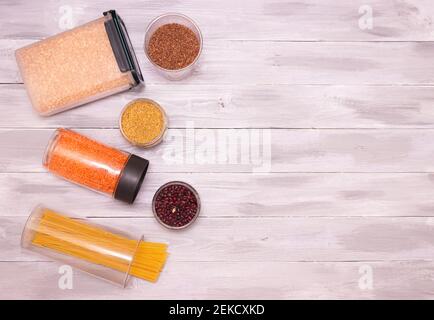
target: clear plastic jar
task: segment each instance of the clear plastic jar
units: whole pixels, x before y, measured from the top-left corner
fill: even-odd
[[[56,130],[49,142],[43,158],[43,166],[53,173],[69,181],[129,203],[133,203],[139,191],[147,170],[149,164],[148,160],[142,158],[132,154],[110,147],[84,136],[71,130],[61,128]]]
[[[103,17],[19,49],[15,53],[18,66],[32,104],[35,110],[40,114],[46,116],[61,112],[115,93],[127,90],[138,85],[143,79],[136,57],[123,21],[114,10],[105,12]]]
[[[143,242],[143,236],[133,237],[115,229],[101,226],[84,219],[68,216],[40,205],[33,209],[26,223],[22,233],[21,242],[22,247],[96,276],[124,287],[127,285],[130,275],[150,281],[156,281],[167,257],[166,244]]]
[[[189,76],[194,70],[196,64],[200,57],[203,45],[203,38],[200,30],[197,24],[190,18],[182,14],[176,13],[168,13],[157,17],[151,21],[146,30],[145,37],[144,46],[144,50],[146,55],[149,60],[159,73],[165,77],[170,80],[180,80],[185,78]],[[153,62],[151,58],[148,53],[148,46],[152,36],[157,29],[164,25],[174,23],[180,24],[190,29],[196,36],[199,42],[199,51],[196,57],[193,62],[189,65],[181,69],[172,70],[163,68]]]

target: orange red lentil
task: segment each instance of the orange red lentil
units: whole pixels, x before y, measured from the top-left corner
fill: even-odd
[[[68,180],[95,190],[112,195],[116,189],[122,170],[128,160],[130,155],[117,149],[107,146],[88,138],[73,131],[65,129],[58,129],[54,137],[48,147],[44,159],[44,166],[53,173],[62,177]]]

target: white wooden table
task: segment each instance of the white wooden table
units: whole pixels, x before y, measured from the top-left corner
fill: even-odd
[[[102,1],[2,1],[0,28],[0,298],[52,299],[85,298],[97,299],[214,298],[432,298],[434,294],[434,4],[431,0],[329,0],[303,1],[276,0]],[[96,18],[107,9],[116,9],[126,23],[146,80],[146,89],[117,95],[49,118],[41,118],[32,111],[15,63],[14,49]],[[170,258],[158,282],[153,284],[137,280],[126,290],[74,271],[73,290],[59,288],[59,265],[43,257],[21,251],[19,243],[22,228],[29,211],[37,202],[137,234],[143,233],[147,239],[167,241],[170,245]],[[135,205],[126,205],[53,177],[41,167],[41,157],[48,138],[56,127],[72,128],[107,143],[138,154],[152,161],[150,170]],[[143,52],[144,31],[151,18],[166,12],[182,12],[197,21],[204,35],[204,50],[196,74],[182,82],[169,82],[155,73]],[[118,129],[118,117],[123,104],[136,97],[151,97],[164,106],[171,121],[167,140],[154,149],[142,150],[126,144]],[[171,180],[183,180],[195,186],[200,194],[204,208],[198,221],[188,230],[177,232],[165,230],[153,218],[150,205],[153,194],[160,185]],[[235,142],[236,156],[230,161],[221,155],[228,150],[213,143],[226,134],[239,137],[241,142]]]

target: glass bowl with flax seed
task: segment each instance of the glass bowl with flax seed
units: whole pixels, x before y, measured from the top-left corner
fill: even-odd
[[[168,13],[160,16],[151,21],[147,28],[145,36],[144,49],[146,56],[159,73],[170,80],[180,80],[188,76],[192,73],[201,53],[203,44],[203,40],[201,32],[197,24],[191,19],[183,14],[175,13]]]

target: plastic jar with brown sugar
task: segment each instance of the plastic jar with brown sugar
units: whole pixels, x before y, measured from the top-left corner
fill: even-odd
[[[29,97],[34,108],[39,114],[47,116],[67,110],[112,94],[127,90],[138,85],[143,79],[136,57],[123,21],[114,10],[104,12],[104,16],[98,19],[19,49],[15,53],[17,62]]]

